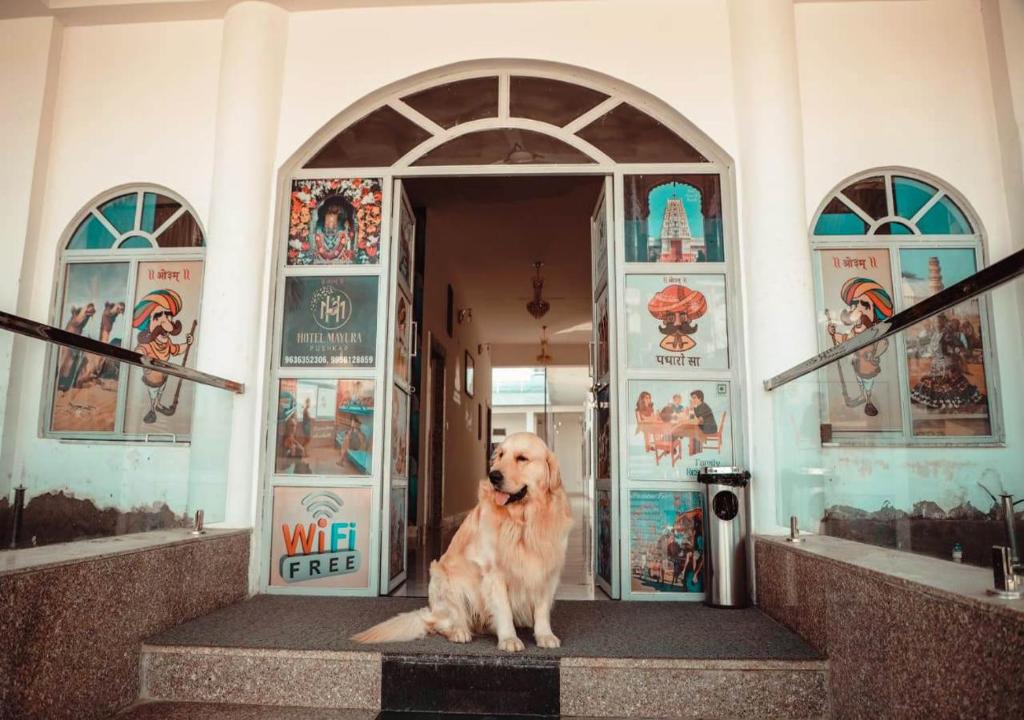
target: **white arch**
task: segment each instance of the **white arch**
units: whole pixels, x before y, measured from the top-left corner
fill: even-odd
[[[595,71],[567,64],[532,60],[493,59],[461,62],[429,70],[392,83],[360,99],[328,121],[282,164],[279,172],[288,177],[299,177],[311,173],[303,167],[332,139],[347,127],[380,107],[389,106],[431,135],[389,168],[405,169],[425,153],[447,141],[471,132],[488,129],[529,129],[549,135],[583,152],[596,161],[591,171],[618,164],[604,153],[575,134],[577,130],[624,102],[645,113],[665,126],[701,153],[710,162],[696,164],[704,167],[715,166],[720,170],[733,167],[732,158],[713,140],[674,108],[653,95],[632,85]],[[562,127],[523,118],[512,118],[509,113],[510,77],[519,75],[569,82],[601,92],[609,97]],[[483,77],[497,77],[499,86],[498,113],[497,117],[463,123],[446,130],[408,106],[400,99],[417,92],[448,83]],[[529,165],[533,173],[543,172],[544,165]],[[332,168],[316,168],[316,175],[331,172]],[[506,173],[514,166],[502,166]],[[665,163],[682,166],[687,163]],[[462,167],[491,167],[467,165]]]

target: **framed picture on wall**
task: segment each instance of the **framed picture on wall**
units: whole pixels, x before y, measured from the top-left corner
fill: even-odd
[[[454,309],[454,293],[451,285],[448,285],[446,291],[446,330],[449,338],[453,337]]]
[[[464,376],[464,386],[467,396],[472,397],[474,396],[474,377],[475,371],[474,360],[468,349],[465,353]]]

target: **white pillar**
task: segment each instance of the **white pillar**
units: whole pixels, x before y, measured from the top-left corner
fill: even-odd
[[[30,277],[36,264],[39,217],[44,197],[63,29],[58,20],[48,17],[0,20],[0,133],[0,258],[0,310],[25,316],[26,290],[21,283],[22,276]],[[35,341],[21,338],[0,330],[0,488],[0,498],[8,497],[12,476],[19,432],[26,432],[16,421],[20,417],[20,393],[8,391],[18,386],[19,372],[25,366],[24,347]],[[47,317],[33,317],[34,321],[47,321]]]
[[[265,289],[273,201],[274,165],[288,19],[287,13],[269,2],[249,1],[232,6],[224,17],[215,142],[215,149],[202,310],[205,327],[199,333],[197,368],[246,383],[246,394],[234,397],[232,407],[225,412],[221,404],[222,393],[201,392],[193,427],[193,488],[227,482],[225,525],[239,527],[254,525],[262,413],[263,375],[263,312],[268,300]]]
[[[738,162],[741,262],[746,313],[746,348],[749,398],[748,443],[750,450],[753,528],[758,532],[778,532],[784,509],[778,507],[780,495],[776,476],[777,454],[784,449],[775,445],[772,408],[778,397],[764,391],[761,381],[816,353],[814,299],[805,202],[803,147],[793,0],[730,0],[729,8],[736,111],[739,145]]]

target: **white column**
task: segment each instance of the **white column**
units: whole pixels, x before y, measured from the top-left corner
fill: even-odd
[[[741,260],[746,321],[746,349],[749,397],[748,442],[753,479],[751,484],[753,527],[758,532],[778,531],[782,512],[775,465],[780,448],[775,447],[772,410],[774,397],[762,389],[763,380],[816,353],[814,300],[805,201],[803,147],[793,0],[730,0],[729,7],[736,111],[739,146],[738,163]]]
[[[246,383],[246,394],[234,397],[231,409],[225,412],[216,395],[204,391],[198,403],[193,429],[192,483],[226,482],[226,526],[253,526],[257,494],[263,391],[263,318],[268,299],[265,289],[273,202],[274,164],[288,19],[286,12],[268,2],[250,1],[231,6],[224,18],[215,143],[215,154],[208,231],[202,311],[205,327],[199,331],[197,368]]]
[[[25,316],[25,290],[21,283],[22,276],[30,277],[35,266],[39,218],[44,196],[63,29],[58,20],[48,17],[0,20],[0,111],[0,259],[0,310]],[[18,433],[25,430],[16,421],[20,416],[19,393],[8,390],[18,386],[19,370],[25,365],[24,346],[35,341],[21,338],[16,343],[12,333],[0,331],[0,497],[7,497],[15,458]],[[47,321],[47,317],[33,317],[34,320]]]

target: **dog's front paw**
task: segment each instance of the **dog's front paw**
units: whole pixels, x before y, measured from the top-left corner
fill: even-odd
[[[517,652],[522,651],[526,648],[524,644],[517,636],[514,636],[498,640],[498,648],[501,650],[511,652]]]
[[[540,635],[536,636],[536,643],[539,648],[556,648],[560,647],[560,639],[556,636],[552,634],[548,634],[546,635]]]
[[[455,643],[468,643],[472,641],[473,637],[471,632],[467,629],[457,629],[450,632],[448,636],[448,641]]]

